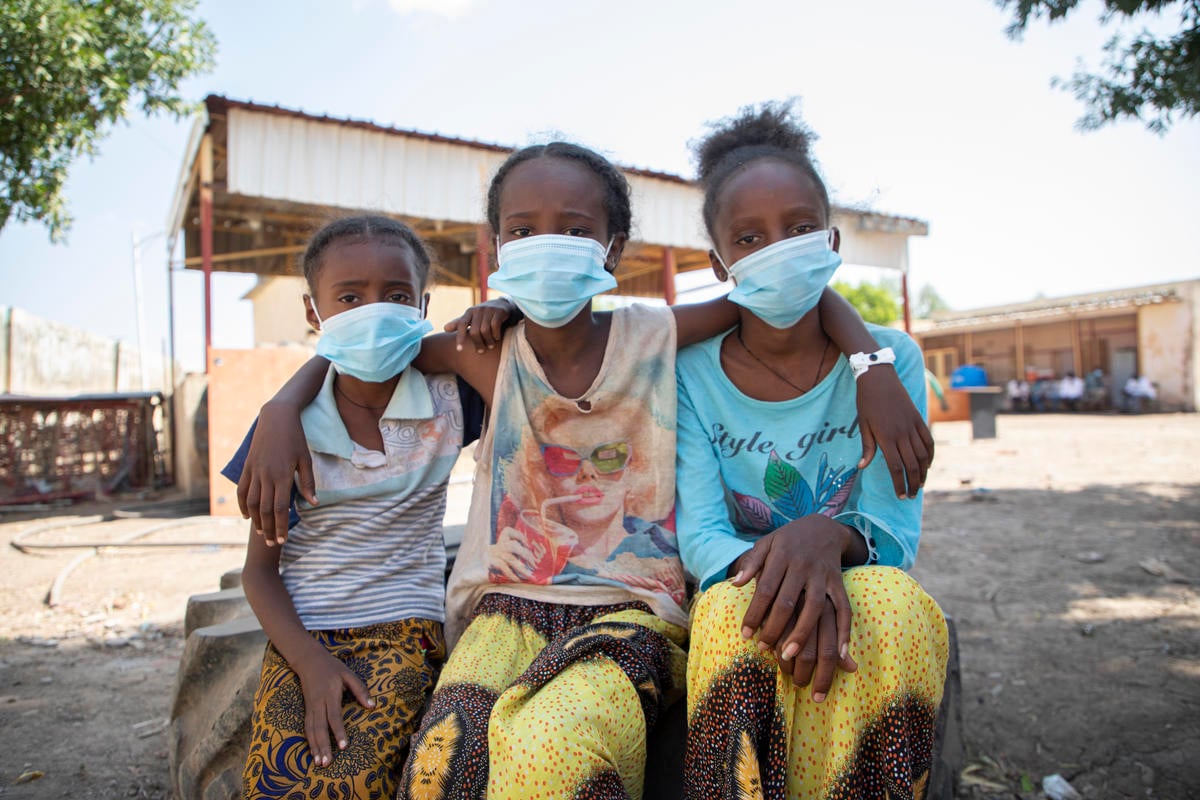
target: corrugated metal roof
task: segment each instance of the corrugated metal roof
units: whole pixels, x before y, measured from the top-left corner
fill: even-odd
[[[376,211],[405,219],[430,240],[445,239],[465,253],[476,247],[476,228],[484,224],[485,197],[491,178],[513,149],[497,144],[399,128],[210,95],[203,128],[214,136],[214,269],[284,273],[292,270],[291,259],[277,254],[292,250],[324,220],[345,212]],[[631,240],[646,247],[627,250],[629,260],[639,253],[661,265],[663,247],[675,248],[678,270],[706,267],[709,242],[701,217],[703,196],[698,184],[668,173],[622,167],[630,183],[635,216]],[[891,216],[859,208],[834,207],[834,222],[842,228],[842,252],[848,263],[907,270],[907,236],[927,234],[928,224],[912,218]],[[172,212],[172,224],[185,228],[189,266],[197,258],[199,223],[194,165],[199,148],[189,147]]]
[[[508,155],[518,147],[487,142],[383,125],[371,121],[312,114],[296,109],[236,100],[219,95],[211,94],[206,97],[205,104],[210,114],[224,113],[233,108],[305,120],[332,124],[457,146],[461,146]],[[680,183],[691,184],[690,180],[674,174],[640,168],[618,165],[623,173]]]
[[[980,308],[957,312],[941,312],[919,329],[921,334],[930,334],[959,329],[988,326],[1019,321],[1036,320],[1064,316],[1078,316],[1168,302],[1182,302],[1180,287],[1195,281],[1184,281],[1170,284],[1159,284],[1112,291],[1091,293],[1053,298],[1042,298],[1022,303]]]

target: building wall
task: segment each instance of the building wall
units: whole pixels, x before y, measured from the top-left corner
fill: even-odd
[[[1190,307],[1192,311],[1192,326],[1189,340],[1191,350],[1190,367],[1188,372],[1192,410],[1200,410],[1200,281],[1190,283]]]
[[[0,393],[45,396],[67,396],[80,394],[162,390],[166,383],[164,358],[157,354],[139,354],[135,346],[81,330],[65,324],[43,319],[17,308],[8,307],[0,315],[0,353],[4,354],[0,366]],[[145,368],[145,381],[143,386],[142,374],[143,364]]]
[[[1063,320],[1057,322],[1035,325],[1027,325],[1022,328],[1022,335],[1025,353],[1025,369],[1027,373],[1033,371],[1039,375],[1062,377],[1069,371],[1078,371],[1073,364],[1073,351],[1071,329],[1074,320]]]
[[[1189,371],[1194,362],[1194,309],[1188,303],[1164,303],[1156,305],[1143,306],[1138,313],[1138,369],[1157,385],[1159,405],[1166,410],[1187,408],[1193,410],[1197,407],[1193,387],[1195,375]]]
[[[474,289],[466,287],[441,285],[434,288],[431,294],[427,318],[433,326],[435,333],[442,332],[445,323],[460,316],[462,312],[476,302]]]
[[[310,350],[302,347],[267,347],[269,348],[209,351],[207,414],[207,472],[211,515],[216,516],[233,516],[238,514],[236,486],[219,473],[236,451],[261,407],[310,357]]]
[[[270,346],[288,343],[306,343],[309,339],[309,328],[304,312],[302,298],[308,291],[305,279],[295,276],[260,276],[258,282],[247,296],[253,303],[254,342],[256,346]]]
[[[209,492],[206,388],[208,383],[205,373],[188,373],[181,376],[175,388],[172,411],[177,419],[171,433],[174,456],[174,485],[190,498],[206,497]]]
[[[1082,376],[1097,368],[1104,370],[1114,408],[1122,403],[1121,389],[1126,379],[1136,373],[1146,374],[1158,385],[1160,409],[1196,411],[1200,406],[1200,281],[1190,281],[1153,288],[1157,291],[1173,291],[1175,299],[1087,311],[1046,321],[995,321],[986,316],[996,310],[986,308],[977,322],[963,313],[960,326],[917,331],[915,335],[926,354],[927,366],[942,378],[961,363],[983,364],[993,385],[1002,384],[1017,374],[1022,363],[1016,350],[1020,342],[1026,375],[1061,377],[1071,370]],[[1021,311],[1020,305],[1005,309],[1006,313]],[[979,324],[987,318],[987,328]]]
[[[261,276],[259,282],[247,296],[253,304],[254,337],[255,347],[269,347],[288,344],[315,346],[317,335],[310,328],[304,314],[301,298],[307,291],[303,278],[288,276]],[[473,289],[465,287],[441,285],[433,288],[427,316],[435,332],[441,332],[445,323],[457,317],[475,302]]]

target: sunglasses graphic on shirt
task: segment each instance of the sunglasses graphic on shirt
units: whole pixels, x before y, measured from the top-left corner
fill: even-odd
[[[552,475],[559,477],[575,476],[579,471],[584,460],[590,461],[598,474],[606,475],[621,471],[625,466],[630,456],[630,447],[628,442],[618,441],[599,445],[589,453],[558,445],[541,445],[541,451],[546,469]]]

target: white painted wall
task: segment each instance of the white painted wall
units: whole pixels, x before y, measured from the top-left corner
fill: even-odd
[[[162,355],[149,353],[139,355],[135,346],[81,330],[69,325],[40,318],[19,308],[6,307],[0,317],[0,393],[42,396],[67,396],[80,394],[163,390],[168,380]],[[143,389],[142,372],[144,366],[146,378]]]
[[[1165,303],[1143,306],[1138,311],[1138,347],[1139,369],[1157,385],[1159,404],[1165,410],[1197,410],[1195,383],[1197,329],[1196,316],[1196,284],[1185,284],[1180,287],[1186,294],[1185,302]]]

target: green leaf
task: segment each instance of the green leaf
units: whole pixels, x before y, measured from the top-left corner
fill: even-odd
[[[212,68],[217,43],[202,21],[194,17],[195,0],[0,0],[0,41],[5,69],[0,70],[0,98],[6,98],[0,113],[0,225],[10,220],[43,222],[53,241],[61,241],[71,222],[64,195],[69,165],[81,156],[95,151],[97,143],[136,104],[147,113],[163,110],[178,114],[190,106],[179,90],[183,80]]]

